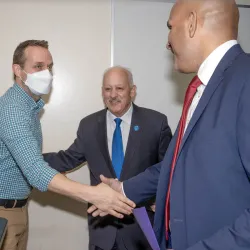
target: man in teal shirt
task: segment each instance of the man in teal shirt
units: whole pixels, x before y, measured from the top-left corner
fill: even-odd
[[[27,201],[33,186],[42,192],[48,190],[72,197],[77,200],[89,202],[117,217],[122,218],[121,213],[130,214],[134,203],[114,191],[104,184],[93,187],[72,181],[51,168],[43,159],[42,152],[42,134],[39,114],[44,105],[41,96],[50,92],[53,78],[52,74],[53,62],[52,57],[48,49],[48,41],[29,40],[22,43],[16,48],[13,58],[13,70],[15,81],[14,85],[0,98],[0,191],[0,217],[8,219],[8,225],[6,237],[3,244],[2,250],[26,250],[28,226],[27,213]]]

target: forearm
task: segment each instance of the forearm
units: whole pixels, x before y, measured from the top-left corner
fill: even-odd
[[[58,171],[59,172],[63,172],[70,171],[77,167],[82,163],[84,162],[84,160],[80,161],[75,158],[69,153],[66,151],[62,151],[62,150],[57,153],[52,152],[43,154],[44,160],[48,163],[50,167]]]
[[[72,145],[66,150],[60,150],[59,152],[55,153],[49,153],[43,154],[44,160],[54,169],[55,169],[60,172],[64,172],[69,171],[79,166],[86,161],[85,156],[85,150],[84,145],[85,145],[84,141],[84,136],[82,135],[82,131],[84,131],[83,127],[80,125],[78,129],[77,136]]]
[[[159,176],[160,174],[161,163],[159,163],[147,169],[142,173],[128,180],[123,182],[123,189],[126,196],[137,204],[144,202],[150,199],[154,196],[156,195],[157,188]]]
[[[58,173],[51,181],[48,187],[48,189],[52,191],[72,198],[81,201],[81,202],[86,201],[93,204],[96,207],[102,211],[103,211],[119,218],[123,218],[123,215],[120,213],[127,214],[132,214],[132,209],[136,205],[119,193],[115,191],[108,186],[103,183],[96,186],[90,186],[81,184],[68,179],[64,176]]]
[[[54,177],[51,181],[48,186],[48,190],[57,193],[67,196],[76,200],[90,202],[91,198],[92,197],[93,197],[95,187],[93,187],[86,185],[78,183],[67,178],[63,175],[62,174],[58,174],[54,176]]]

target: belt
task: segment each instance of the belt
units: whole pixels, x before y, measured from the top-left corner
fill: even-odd
[[[26,205],[26,204],[28,200],[28,197],[27,199],[17,200],[1,199],[0,200],[0,206],[3,206],[5,208],[20,208]]]

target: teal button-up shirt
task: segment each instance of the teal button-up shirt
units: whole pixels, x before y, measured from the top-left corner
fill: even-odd
[[[39,113],[45,104],[41,98],[37,103],[16,83],[0,98],[0,198],[5,199],[23,199],[28,197],[31,191],[31,185],[41,191],[47,191],[48,185],[52,179],[58,172],[50,167],[43,159],[42,152],[42,134]]]

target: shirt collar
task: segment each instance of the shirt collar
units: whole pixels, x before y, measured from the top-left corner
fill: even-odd
[[[132,115],[133,111],[133,106],[131,103],[130,107],[125,114],[121,117],[119,117],[121,120],[129,125],[131,124]],[[107,116],[110,121],[113,122],[114,122],[114,119],[117,118],[117,117],[108,110],[107,112]]]
[[[230,48],[238,43],[236,40],[229,40],[218,47],[209,55],[201,65],[198,71],[198,76],[201,81],[204,85],[207,85],[215,70],[221,60]]]
[[[41,97],[36,103],[35,101],[32,97],[28,95],[24,89],[20,87],[17,83],[14,83],[13,88],[18,94],[22,101],[24,101],[31,109],[32,110],[36,110],[38,112],[43,108],[45,103],[44,102]]]

